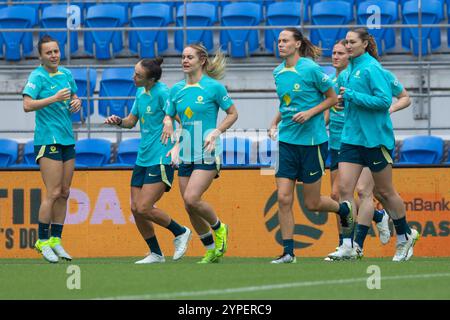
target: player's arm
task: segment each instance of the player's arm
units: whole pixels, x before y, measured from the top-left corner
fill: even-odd
[[[71,97],[70,106],[70,112],[74,113],[79,111],[82,103],[80,98],[74,93],[73,93]]]
[[[395,112],[399,111],[408,107],[411,105],[411,100],[409,95],[406,89],[403,89],[402,91],[397,97],[398,100],[393,104],[391,106],[389,110],[390,115],[391,114]]]
[[[270,139],[275,140],[276,138],[277,131],[278,127],[278,125],[281,121],[281,112],[279,111],[278,110],[270,126],[268,135]]]
[[[327,109],[324,111],[324,115],[325,125],[328,125],[330,120],[330,113],[329,109]]]
[[[71,98],[71,93],[70,89],[66,88],[59,90],[56,94],[50,97],[42,99],[36,100],[34,99],[30,96],[26,94],[23,95],[23,107],[25,112],[30,112],[39,110],[44,108],[53,103],[68,100]]]
[[[116,125],[122,128],[125,128],[129,129],[133,128],[136,124],[138,120],[138,117],[131,113],[128,116],[122,119],[121,117],[114,115],[107,117],[104,122],[106,124],[112,125]]]
[[[306,111],[303,111],[298,113],[294,115],[292,119],[296,122],[303,123],[307,121],[316,115],[325,111],[338,103],[338,99],[335,91],[333,87],[330,87],[324,94],[327,98],[318,105]]]
[[[225,110],[226,114],[226,116],[216,129],[215,129],[205,138],[205,142],[204,146],[206,150],[207,151],[211,152],[215,147],[215,143],[216,139],[220,136],[220,134],[224,132],[228,129],[235,123],[238,118],[238,113],[236,108],[234,104]]]

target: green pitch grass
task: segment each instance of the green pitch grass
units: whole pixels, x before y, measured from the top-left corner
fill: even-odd
[[[270,259],[262,258],[224,258],[220,264],[197,265],[198,258],[186,258],[174,263],[169,256],[165,264],[141,265],[133,265],[138,258],[75,259],[71,263],[63,262],[52,265],[43,260],[15,259],[0,259],[0,299],[178,299],[186,300],[193,299],[376,299],[450,299],[450,258],[419,258],[413,257],[411,261],[404,263],[394,263],[387,259],[366,259],[350,262],[326,262],[318,258],[297,258],[297,264],[283,265],[270,265]],[[367,289],[367,278],[373,274],[368,272],[369,266],[378,266],[381,273],[381,289]],[[79,267],[81,289],[68,289],[67,284],[76,284],[71,277],[76,276],[69,267],[75,265]],[[368,281],[375,285],[375,281]]]

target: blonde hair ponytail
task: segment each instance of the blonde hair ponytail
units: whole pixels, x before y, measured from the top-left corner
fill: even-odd
[[[207,49],[201,44],[191,44],[186,47],[190,47],[194,49],[198,52],[199,59],[205,59],[205,62],[203,66],[203,71],[210,77],[219,80],[223,78],[225,74],[226,61],[226,57],[220,50],[220,49],[216,51],[214,58],[211,60],[208,55]]]

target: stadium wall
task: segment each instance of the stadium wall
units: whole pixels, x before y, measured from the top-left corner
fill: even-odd
[[[149,250],[138,233],[130,208],[129,184],[132,170],[77,170],[74,175],[63,236],[66,249],[75,257],[99,257],[144,256]],[[230,226],[228,256],[245,257],[273,257],[281,252],[281,237],[277,214],[275,178],[269,172],[257,170],[225,170],[206,194],[205,200],[212,204],[221,219]],[[414,251],[415,256],[450,256],[450,170],[438,167],[422,168],[394,168],[394,182],[406,205],[409,223],[421,233],[421,237]],[[38,212],[44,188],[39,171],[0,171],[1,186],[0,191],[0,258],[39,258],[33,247],[37,237]],[[294,240],[298,256],[323,257],[337,246],[336,215],[323,212],[310,212],[305,208],[302,195],[302,185],[298,184],[294,212],[296,223]],[[157,205],[180,223],[191,226],[180,196],[176,177],[172,189]],[[395,250],[395,237],[387,246],[382,246],[371,228],[364,248],[366,257],[391,257]],[[165,256],[173,255],[173,237],[168,231],[156,225],[158,239]],[[205,249],[195,235],[187,252],[187,256],[202,256]],[[329,172],[327,171],[322,184],[322,194],[330,194]]]

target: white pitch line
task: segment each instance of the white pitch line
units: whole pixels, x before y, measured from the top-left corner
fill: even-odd
[[[340,285],[367,281],[368,277],[364,277],[362,278],[357,278],[334,280],[311,281],[287,283],[276,284],[233,288],[229,288],[214,290],[192,291],[186,291],[170,293],[161,293],[138,295],[121,296],[98,298],[94,300],[156,300],[181,298],[190,297],[212,295],[216,295],[231,294],[245,292],[253,292],[273,290],[300,287],[307,287],[325,285]],[[381,281],[392,280],[415,279],[421,279],[441,277],[450,277],[450,273],[438,273],[434,274],[405,275],[397,276],[381,276]]]

